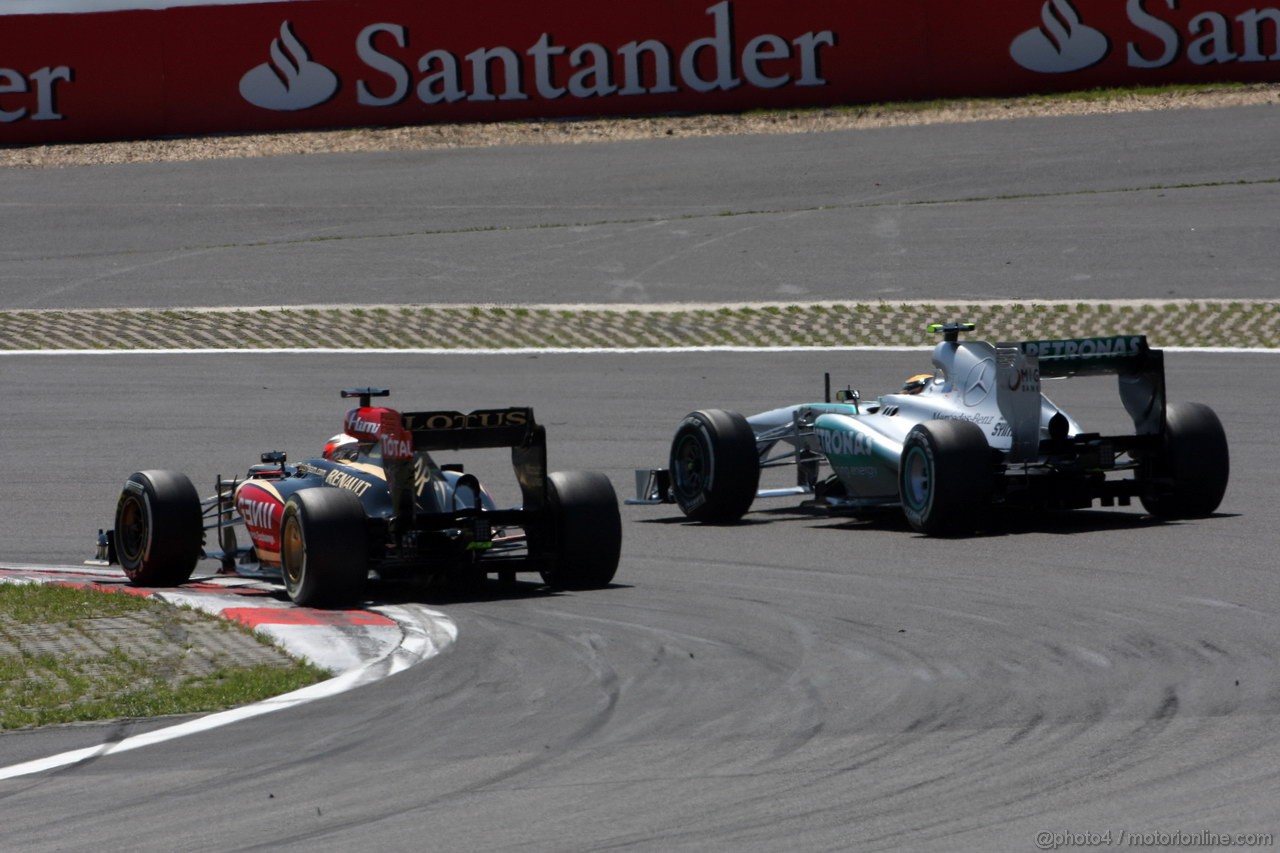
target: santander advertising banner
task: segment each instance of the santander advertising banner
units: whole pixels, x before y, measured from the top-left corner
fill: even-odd
[[[331,127],[719,111],[849,104],[942,97],[1007,95],[1109,86],[1187,82],[1280,80],[1280,8],[1233,0],[832,0],[655,0],[631,5],[565,0],[546,3],[493,0],[478,6],[440,0],[296,0],[272,3],[165,0],[0,0],[0,144],[75,141]]]

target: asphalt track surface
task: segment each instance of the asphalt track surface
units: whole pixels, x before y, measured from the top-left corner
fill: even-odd
[[[94,167],[0,172],[0,309],[380,303],[611,303],[784,300],[1274,297],[1280,109],[1264,107],[1057,118],[770,137],[738,137]]]
[[[800,513],[787,501],[759,505],[741,526],[694,527],[668,507],[624,507],[624,558],[614,587],[550,596],[532,582],[463,599],[416,591],[458,624],[459,638],[442,656],[363,689],[220,730],[0,784],[3,847],[26,850],[238,850],[459,849],[482,850],[1036,850],[1038,833],[1276,833],[1280,828],[1280,764],[1276,552],[1273,354],[1169,354],[1169,398],[1209,403],[1226,423],[1235,464],[1230,489],[1217,517],[1155,526],[1136,507],[1006,521],[967,541],[923,539],[892,517],[864,522]],[[202,485],[243,469],[267,448],[309,455],[340,425],[339,387],[385,383],[404,406],[459,408],[531,402],[549,431],[551,469],[603,469],[625,493],[633,468],[663,463],[671,430],[685,411],[710,405],[753,411],[820,396],[823,372],[874,395],[927,366],[927,353],[884,353],[448,356],[403,355],[11,356],[0,358],[0,452],[6,460],[0,559],[53,564],[84,559],[126,473],[142,467],[181,468]],[[1159,270],[1182,274],[1165,254],[1188,242],[1158,228],[1164,209],[1152,200],[1144,230],[1090,247],[1089,266],[1110,270],[1142,255],[1149,295],[1160,295]],[[70,727],[0,735],[0,766],[121,738],[157,722]],[[1225,133],[1221,114],[1213,127],[1228,139],[1142,179],[1171,186],[1240,170],[1255,139]],[[72,267],[108,269],[112,261],[86,256],[30,265],[60,279],[78,308],[160,273],[142,264],[83,286]],[[1225,226],[1211,240],[1224,280],[1270,287],[1275,241],[1246,245]],[[1104,379],[1057,382],[1046,390],[1090,428],[1122,425],[1113,385]],[[1066,185],[1080,155],[1068,134],[1043,134],[1046,147],[1016,171]],[[1235,220],[1258,238],[1275,217],[1272,184],[1220,188],[1253,195],[1254,216]],[[900,259],[902,284],[920,296],[944,296],[927,262],[909,252]],[[1149,150],[1168,117],[1119,118]],[[999,232],[1003,202],[972,207],[970,230]],[[732,275],[732,242],[720,241],[726,274],[702,263],[709,300]],[[765,227],[752,247],[780,258],[796,235]],[[85,208],[106,202],[110,179],[81,171]],[[555,278],[536,268],[553,247],[529,245],[527,275],[555,294]],[[801,191],[755,171],[760,198]],[[1014,152],[996,150],[1007,129],[991,127],[986,156],[1007,166]],[[1070,244],[1086,247],[1081,230],[1103,214],[1061,223]],[[254,270],[253,251],[232,251],[227,278]],[[283,302],[210,287],[223,303]],[[1255,133],[1271,112],[1228,112]],[[1128,150],[1118,144],[1093,151],[1101,169]],[[496,482],[503,461],[485,457],[473,469]],[[396,601],[415,591],[374,589],[378,601]],[[7,307],[31,307],[5,280]],[[1189,296],[1221,295],[1186,278]],[[568,283],[556,302],[587,298]],[[246,164],[226,164],[223,181],[234,181]],[[778,142],[820,148],[820,137]],[[648,164],[662,170],[676,147]],[[511,237],[536,242],[534,228]]]
[[[671,507],[626,507],[624,558],[615,587],[550,596],[531,583],[469,599],[425,597],[457,623],[460,637],[442,656],[367,688],[226,728],[56,772],[0,782],[5,845],[15,849],[412,849],[1033,850],[1037,831],[1276,831],[1280,798],[1277,667],[1280,663],[1271,403],[1257,394],[1275,356],[1170,354],[1169,395],[1212,404],[1228,425],[1236,469],[1220,515],[1191,523],[1151,525],[1137,509],[1086,512],[1005,524],[964,542],[919,538],[895,518],[866,522],[797,513],[788,501],[763,506],[738,527],[688,526]],[[604,469],[622,491],[635,467],[662,461],[673,424],[695,406],[734,405],[750,411],[817,395],[824,369],[864,390],[892,387],[919,368],[927,353],[455,356],[40,356],[6,361],[3,445],[8,482],[3,527],[5,558],[79,559],[111,504],[122,473],[148,465],[180,467],[202,483],[247,465],[261,448],[313,453],[345,408],[331,388],[375,380],[394,387],[397,399],[447,407],[532,400],[549,428],[552,469]],[[0,765],[121,737],[153,723],[66,728],[0,736]],[[1108,379],[1061,381],[1049,392],[1090,426],[1107,429],[1121,417]]]

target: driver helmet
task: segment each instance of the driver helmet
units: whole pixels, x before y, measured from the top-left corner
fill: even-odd
[[[930,382],[933,378],[933,374],[918,374],[907,379],[902,388],[902,392],[906,394],[919,394]]]
[[[323,453],[323,457],[328,460],[338,462],[346,462],[353,461],[357,458],[358,450],[358,442],[355,437],[342,433],[332,437],[326,442]]]

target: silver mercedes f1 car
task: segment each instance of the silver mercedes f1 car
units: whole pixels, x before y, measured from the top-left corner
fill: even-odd
[[[1223,498],[1229,477],[1229,451],[1223,426],[1211,408],[1199,403],[1166,403],[1163,352],[1149,347],[1144,335],[1001,343],[959,339],[973,324],[949,323],[928,326],[944,337],[932,353],[933,372],[912,378],[901,391],[865,401],[855,389],[840,390],[832,401],[829,376],[824,402],[793,405],[750,416],[714,409],[691,412],[676,428],[667,469],[638,469],[636,503],[675,503],[693,521],[724,524],[740,520],[757,497],[808,496],[813,505],[852,513],[899,506],[913,529],[931,535],[968,535],[978,528],[991,508],[1069,509],[1130,504],[1135,496],[1152,516],[1162,519],[1201,517],[1214,513]],[[1134,434],[1106,435],[1088,432],[1041,392],[1042,378],[1115,374],[1122,405],[1134,424]],[[761,470],[787,466],[796,469],[795,487],[759,490]]]

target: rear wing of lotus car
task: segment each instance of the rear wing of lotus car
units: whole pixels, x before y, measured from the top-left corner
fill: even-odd
[[[530,441],[538,428],[531,407],[477,410],[467,413],[452,411],[407,412],[402,414],[403,427],[412,434],[414,449],[430,451],[523,446]]]
[[[997,344],[997,394],[1000,408],[1014,434],[1013,461],[1033,458],[1039,443],[1039,420],[1040,380],[1065,377],[1116,375],[1121,403],[1133,422],[1136,435],[1158,435],[1164,431],[1166,398],[1163,351],[1150,348],[1144,335],[1115,335],[1081,338],[1025,341]]]
[[[447,410],[402,413],[402,425],[411,434],[414,451],[466,450],[511,447],[512,464],[521,489],[525,510],[540,510],[547,505],[546,462],[546,435],[544,426],[537,424],[531,407],[476,410],[468,413]]]

